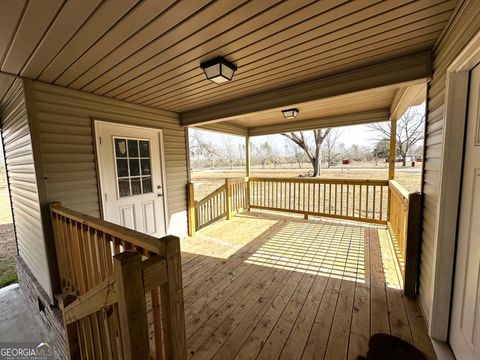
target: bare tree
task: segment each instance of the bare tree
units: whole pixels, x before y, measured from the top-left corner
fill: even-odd
[[[313,168],[313,177],[320,176],[321,154],[321,147],[325,139],[331,131],[331,128],[312,130],[313,136],[313,144],[309,143],[308,139],[305,135],[305,132],[299,132],[283,133],[282,135],[286,137],[299,146],[304,151],[311,163]]]
[[[396,143],[396,154],[402,158],[403,166],[406,166],[406,158],[412,148],[416,144],[424,138],[424,126],[425,114],[418,111],[411,106],[397,122]],[[379,136],[378,140],[389,140],[391,132],[391,125],[389,121],[388,123],[378,123],[370,125],[370,128],[378,132]]]
[[[215,163],[218,158],[219,151],[217,147],[209,141],[204,138],[201,133],[197,130],[193,130],[190,134],[190,141],[189,146],[190,156],[194,159],[202,160],[203,159],[207,162],[211,168]]]
[[[222,149],[226,155],[227,155],[225,160],[231,169],[233,169],[233,166],[237,159],[236,158],[237,152],[236,154],[235,148],[231,146],[231,145],[227,138],[223,139],[223,149]]]
[[[284,140],[286,141],[285,147],[286,153],[287,155],[292,157],[298,165],[299,168],[302,168],[303,162],[305,157],[305,153],[302,148],[288,140]]]
[[[262,166],[263,170],[268,161],[272,159],[272,149],[271,145],[267,142],[265,142],[257,146],[255,146],[253,150],[254,150],[254,154]]]
[[[341,131],[335,130],[333,128],[333,130],[329,132],[324,141],[324,148],[325,156],[327,160],[327,166],[329,169],[334,159],[338,153],[337,150],[337,142],[341,134]]]

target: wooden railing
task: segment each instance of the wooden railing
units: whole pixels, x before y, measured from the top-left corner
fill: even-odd
[[[249,201],[248,200],[248,179],[244,178],[227,178],[225,183],[226,191],[226,202],[227,206],[226,213],[227,219],[231,218],[232,214],[237,213],[248,208]]]
[[[419,192],[410,193],[405,189],[395,180],[391,180],[389,183],[390,198],[389,203],[389,214],[388,227],[395,249],[399,266],[402,272],[404,283],[404,293],[408,296],[416,296],[420,246],[421,196]]]
[[[226,216],[226,186],[222,185],[206,197],[199,201],[195,202],[196,230],[200,229]]]
[[[194,185],[191,183],[187,184],[189,216],[189,234],[193,235],[195,231],[200,229],[220,219],[225,218],[230,219],[233,214],[245,209],[248,207],[248,183],[245,178],[226,178],[224,184],[202,199],[198,201],[194,201]]]
[[[304,214],[305,216],[312,215],[353,220],[358,220],[375,223],[386,223],[387,218],[388,180],[327,179],[313,178],[269,178],[251,177],[249,181],[250,197],[249,207],[254,208]]]
[[[72,358],[145,359],[186,359],[186,342],[180,250],[179,238],[170,236],[159,239],[64,208],[58,203],[53,203],[50,207],[62,293],[59,297],[67,333],[68,352]]]

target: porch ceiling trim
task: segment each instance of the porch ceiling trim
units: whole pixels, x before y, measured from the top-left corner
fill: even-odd
[[[388,121],[390,114],[390,110],[386,108],[384,109],[380,109],[332,116],[309,120],[288,122],[256,127],[249,128],[248,131],[249,136],[256,136],[274,134],[297,131],[311,130],[320,128],[362,124],[384,121]]]
[[[390,118],[394,120],[398,120],[405,112],[410,106],[420,105],[426,98],[426,82],[422,82],[424,83],[415,84],[398,89],[394,98],[390,111],[391,115]]]
[[[216,132],[225,133],[233,135],[246,136],[248,135],[248,129],[244,127],[233,124],[229,122],[217,122],[213,123],[209,123],[201,126],[196,127],[203,130],[213,131]]]
[[[241,98],[186,112],[180,114],[181,124],[185,126],[226,120],[230,117],[257,112],[278,107],[291,106],[297,103],[315,100],[388,85],[403,83],[416,80],[429,78],[432,73],[431,51],[424,51],[381,62],[349,71],[301,83],[291,86]]]

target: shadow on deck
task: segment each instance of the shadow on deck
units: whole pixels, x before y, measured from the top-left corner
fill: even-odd
[[[353,359],[367,353],[369,337],[376,333],[385,333],[397,336],[413,344],[432,358],[436,357],[417,301],[402,296],[401,279],[385,227],[353,222],[325,220],[304,220],[297,217],[249,211],[238,215],[227,221],[220,221],[198,232],[196,236],[182,241],[183,273],[188,357],[198,359]]]

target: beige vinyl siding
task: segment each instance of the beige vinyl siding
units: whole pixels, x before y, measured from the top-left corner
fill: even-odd
[[[450,64],[472,38],[480,29],[480,7],[477,0],[467,0],[460,3],[446,30],[440,38],[434,49],[434,73],[429,87],[428,106],[425,169],[423,189],[425,196],[423,218],[423,234],[421,255],[419,300],[428,323],[432,306],[432,298],[434,279],[434,260],[437,240],[435,234],[440,186],[439,181],[440,177],[445,107],[446,70]]]
[[[187,162],[184,129],[180,128],[177,114],[77,91],[38,82],[31,82],[33,90],[46,182],[49,201],[60,201],[67,207],[100,218],[100,206],[94,149],[93,120],[108,121],[132,125],[156,128],[163,131],[169,225],[169,232],[183,236],[186,231],[186,202]]]
[[[42,220],[38,190],[29,122],[22,80],[16,79],[2,101],[1,112],[2,135],[4,145],[7,173],[8,177],[19,256],[23,259],[37,280],[52,299],[52,292]]]

